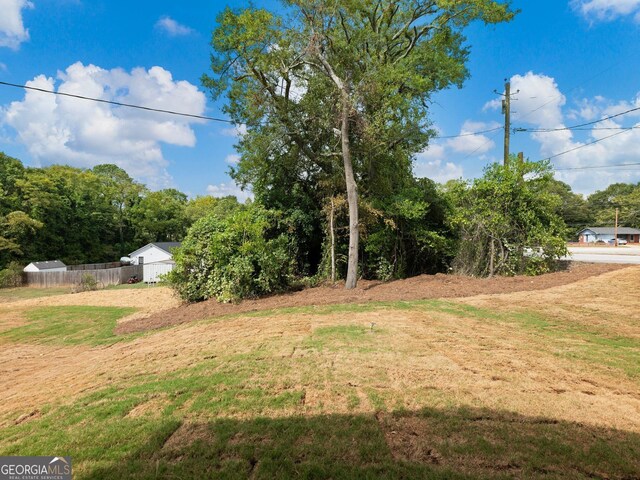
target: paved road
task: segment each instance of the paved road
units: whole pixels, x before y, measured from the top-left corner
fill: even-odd
[[[640,247],[632,246],[626,246],[624,247],[569,247],[570,255],[562,259],[581,262],[600,263],[612,263],[621,264],[640,265]]]

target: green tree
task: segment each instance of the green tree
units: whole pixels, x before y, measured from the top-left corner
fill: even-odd
[[[622,207],[621,200],[624,197],[633,193],[636,188],[635,185],[623,183],[610,184],[605,190],[595,192],[588,197],[587,201],[589,209],[592,213],[595,226],[610,227],[614,225],[615,221],[615,210]],[[632,225],[623,225],[627,227]]]
[[[537,274],[550,271],[557,260],[566,253],[565,234],[565,225],[558,213],[560,198],[547,190],[553,178],[551,168],[547,162],[525,162],[520,164],[514,157],[507,167],[495,163],[485,169],[484,176],[471,182],[457,182],[448,184],[448,193],[455,208],[451,221],[453,226],[459,229],[460,241],[453,267],[459,272],[476,276],[511,275],[526,273]]]
[[[124,169],[112,164],[103,164],[93,168],[93,173],[97,175],[101,184],[102,190],[112,207],[113,220],[118,230],[119,248],[119,255],[123,256],[128,253],[129,249],[135,247],[132,245],[133,235],[133,229],[130,222],[131,218],[127,211],[139,202],[141,193],[144,191],[144,186],[134,181]]]
[[[223,218],[229,215],[239,208],[240,204],[235,196],[230,196],[219,198],[208,196],[199,196],[189,200],[185,208],[185,216],[189,225],[191,225],[200,219],[212,214]]]
[[[616,199],[620,208],[619,217],[620,225],[636,228],[640,228],[640,184],[637,184],[632,192],[618,196]]]
[[[548,186],[548,191],[558,196],[560,200],[557,212],[563,220],[567,226],[568,240],[575,240],[577,233],[587,226],[593,226],[593,215],[585,198],[581,195],[574,193],[569,185],[557,180],[551,179]]]
[[[428,101],[434,92],[454,84],[460,85],[467,75],[465,67],[468,51],[464,45],[463,28],[476,19],[493,24],[513,17],[508,4],[489,0],[471,0],[452,2],[406,0],[382,2],[365,2],[354,0],[327,3],[308,0],[290,0],[284,3],[290,15],[287,19],[253,7],[239,12],[228,9],[219,17],[212,41],[214,78],[204,76],[203,81],[216,97],[226,91],[230,102],[226,110],[238,123],[247,123],[251,137],[239,143],[286,144],[285,156],[290,161],[301,161],[309,165],[304,171],[308,176],[318,172],[330,177],[333,170],[342,170],[349,208],[349,244],[346,288],[356,286],[359,248],[358,188],[365,192],[392,185],[396,179],[410,174],[412,156],[426,146],[430,134],[427,123]],[[277,163],[283,157],[275,153],[268,160]]]
[[[16,184],[18,180],[22,179],[25,174],[25,168],[19,160],[8,156],[0,151],[0,215],[5,215],[12,211],[19,210],[21,207],[19,190]]]
[[[188,223],[185,213],[187,202],[187,195],[175,189],[165,189],[152,192],[146,192],[137,204],[130,209],[131,221],[135,226],[135,235],[134,240],[140,245],[151,242],[162,241],[181,241],[186,234]]]
[[[103,192],[100,180],[93,172],[66,166],[53,166],[39,169],[33,168],[27,169],[23,178],[15,182],[19,190],[24,212],[33,219],[41,222],[43,226],[29,243],[25,256],[29,260],[37,260],[58,258],[68,263],[83,263],[112,260],[116,254],[113,247],[115,242],[115,231],[110,202]]]

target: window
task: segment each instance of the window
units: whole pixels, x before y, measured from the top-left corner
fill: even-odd
[[[144,263],[144,257],[140,256],[139,258],[138,256],[138,265],[143,265]]]

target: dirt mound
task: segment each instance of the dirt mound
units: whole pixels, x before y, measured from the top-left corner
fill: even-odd
[[[453,298],[466,297],[484,294],[507,293],[534,290],[542,290],[575,282],[593,276],[624,268],[624,265],[575,263],[570,265],[567,270],[535,277],[523,276],[484,279],[453,275],[425,275],[387,283],[368,281],[360,281],[357,289],[345,290],[341,285],[317,287],[295,292],[252,300],[246,300],[236,304],[223,304],[213,300],[180,306],[152,314],[148,317],[120,323],[117,328],[116,333],[121,334],[151,330],[224,315],[291,307],[353,303],[364,303],[372,301],[404,301],[438,298]]]

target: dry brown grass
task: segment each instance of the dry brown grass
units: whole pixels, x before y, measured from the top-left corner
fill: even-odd
[[[219,321],[185,325],[106,347],[56,347],[30,344],[4,345],[0,353],[0,390],[4,392],[0,413],[33,411],[50,402],[66,402],[107,385],[130,385],[142,376],[168,374],[197,364],[205,359],[242,357],[247,369],[256,368],[249,376],[250,384],[276,392],[297,389],[305,391],[302,406],[265,413],[271,415],[371,412],[384,408],[416,410],[423,407],[451,407],[467,405],[640,432],[640,389],[637,380],[619,370],[558,355],[568,340],[542,334],[506,319],[489,319],[470,314],[452,313],[427,305],[409,309],[387,308],[358,313],[295,313],[261,317],[235,317]],[[630,268],[567,286],[557,287],[541,292],[525,292],[463,299],[458,302],[499,311],[534,311],[619,335],[637,338],[640,333],[637,296],[620,294],[640,279],[640,268]],[[105,305],[139,304],[116,292],[93,292],[85,300]],[[77,296],[42,298],[36,304],[63,304]],[[59,381],[55,391],[44,390],[39,386],[55,376]],[[614,315],[610,299],[617,298]],[[155,296],[163,290],[153,290]]]
[[[111,445],[109,433],[123,453],[100,474],[94,458],[78,461],[79,478],[125,478],[130,472],[116,465],[142,468],[150,479],[160,465],[179,471],[181,463],[193,461],[198,473],[209,472],[207,452],[221,449],[216,461],[232,472],[241,462],[249,476],[259,472],[264,458],[271,456],[270,448],[301,451],[302,463],[322,451],[316,465],[339,460],[345,478],[374,464],[357,449],[369,439],[388,459],[379,464],[407,470],[396,478],[411,478],[411,468],[436,468],[476,477],[503,475],[519,478],[633,478],[633,460],[617,460],[640,431],[640,379],[633,364],[640,353],[640,297],[634,294],[640,284],[640,267],[632,267],[551,289],[448,300],[297,308],[278,312],[248,313],[179,325],[108,345],[47,345],[26,339],[22,344],[1,338],[2,331],[25,324],[29,308],[72,305],[142,306],[146,313],[175,302],[167,290],[106,291],[30,300],[0,307],[0,427],[10,440],[0,440],[0,451],[19,453],[52,441],[47,429],[51,422],[69,433],[65,445]],[[142,453],[136,451],[157,428],[161,441]],[[589,455],[603,445],[614,448],[605,461]],[[569,465],[573,450],[585,456]]]

